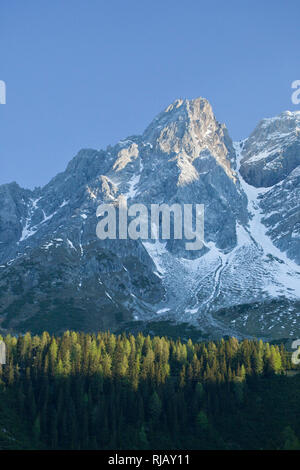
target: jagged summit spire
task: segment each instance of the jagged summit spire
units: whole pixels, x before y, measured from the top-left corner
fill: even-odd
[[[207,99],[202,97],[196,97],[198,98],[190,99],[177,99],[169,105],[167,107],[163,112],[168,113],[180,108],[188,111],[193,110],[197,110],[199,111],[205,107],[210,107],[211,111],[212,111],[211,105]]]
[[[176,135],[181,139],[185,137],[186,133],[190,134],[198,140],[209,134],[215,130],[221,127],[215,117],[211,106],[208,100],[201,97],[193,99],[177,99],[169,105],[161,112],[157,115],[146,129],[143,135],[144,138],[149,139],[149,141],[157,140],[167,128],[172,128],[174,132],[176,127]]]
[[[204,115],[208,115],[212,118],[214,118],[212,107],[207,99],[200,97],[193,99],[177,99],[170,104],[161,112],[157,115],[148,127],[148,129],[157,123],[164,123],[165,121],[188,120],[198,120],[203,119]]]
[[[150,143],[158,151],[170,155],[175,154],[178,158],[178,165],[181,169],[188,167],[188,179],[184,177],[186,172],[182,171],[179,183],[183,184],[197,179],[197,172],[192,166],[193,161],[201,155],[208,152],[215,157],[218,162],[224,169],[228,176],[235,180],[234,172],[231,170],[228,143],[230,148],[230,140],[227,134],[226,128],[217,122],[210,104],[207,99],[200,97],[199,98],[188,100],[177,99],[167,107],[164,111],[157,115],[145,131],[143,135],[143,140]]]

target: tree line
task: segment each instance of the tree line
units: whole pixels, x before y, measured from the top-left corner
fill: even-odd
[[[0,423],[9,413],[13,429],[22,429],[19,433],[25,439],[13,437],[10,446],[53,449],[211,449],[299,448],[300,425],[298,421],[300,397],[299,376],[287,378],[284,371],[292,368],[291,358],[284,347],[254,340],[239,341],[235,338],[199,343],[142,335],[115,335],[109,332],[90,334],[67,331],[60,336],[50,336],[47,332],[34,336],[29,333],[17,337],[8,335],[3,339],[6,345],[7,363],[0,368]],[[7,445],[0,435],[0,448]]]

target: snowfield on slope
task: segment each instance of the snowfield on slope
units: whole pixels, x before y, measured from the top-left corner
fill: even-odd
[[[283,298],[294,301],[300,299],[300,268],[275,246],[266,234],[267,230],[261,220],[263,215],[260,210],[259,203],[259,196],[272,188],[255,188],[247,184],[239,173],[242,143],[237,142],[234,146],[237,156],[237,172],[240,184],[248,199],[248,209],[250,216],[249,224],[245,227],[237,223],[236,227],[237,243],[234,249],[228,253],[223,253],[214,243],[209,242],[205,244],[208,250],[202,257],[192,260],[184,258],[178,258],[167,250],[165,242],[158,241],[142,243],[155,264],[167,293],[165,302],[156,305],[155,316],[160,315],[165,318],[169,316],[181,321],[188,321],[204,328],[222,332],[222,334],[231,334],[233,330],[219,321],[212,315],[215,311],[240,305]],[[280,324],[281,328],[286,329],[283,322],[287,320],[280,315],[273,318],[268,317],[268,322]],[[261,314],[258,322],[264,323],[267,315]],[[299,312],[290,320],[295,324]],[[244,326],[249,319],[246,314],[243,319]],[[235,327],[235,320],[232,320],[232,328]]]

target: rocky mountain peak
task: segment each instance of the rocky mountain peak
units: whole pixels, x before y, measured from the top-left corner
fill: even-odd
[[[201,158],[206,158],[208,154],[215,158],[218,164],[222,166],[226,174],[235,181],[236,179],[231,163],[234,159],[234,154],[231,140],[228,136],[226,127],[217,122],[210,104],[206,99],[200,97],[192,100],[176,100],[155,118],[143,134],[143,140],[150,143],[158,151],[173,156],[177,162],[178,167],[181,171],[178,182],[179,186],[195,181],[198,177],[198,173],[193,164],[196,159]]]
[[[300,112],[286,111],[274,117],[261,120],[247,141],[248,147],[254,140],[258,146],[260,142],[264,142],[265,140],[272,141],[283,141],[289,138],[294,137],[299,136],[300,128]]]
[[[250,136],[244,143],[243,150],[243,155],[241,167],[241,173],[247,182],[257,187],[270,187],[286,178],[300,163],[300,112],[285,111],[277,116],[264,119],[259,123]]]

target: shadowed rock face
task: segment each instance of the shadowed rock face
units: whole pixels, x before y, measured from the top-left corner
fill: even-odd
[[[240,173],[248,183],[258,188],[263,187],[270,189],[259,196],[259,205],[263,214],[263,223],[267,228],[267,232],[274,244],[300,265],[300,133],[300,112],[285,112],[277,117],[263,120],[244,143]]]
[[[269,187],[274,185],[285,179],[300,163],[300,112],[286,112],[274,118],[268,119],[261,121],[249,138],[245,142],[243,149],[243,158],[240,171],[244,179],[250,184],[256,187]]]
[[[275,299],[284,298],[290,308],[289,319],[297,314],[294,305],[298,298],[295,286],[300,279],[296,265],[285,256],[299,263],[299,188],[298,115],[286,113],[272,120],[262,121],[251,136],[241,145],[232,143],[225,126],[218,123],[207,100],[199,98],[194,100],[177,100],[156,117],[141,136],[132,136],[104,150],[83,149],[68,165],[66,171],[58,175],[44,187],[31,191],[21,189],[16,183],[0,186],[0,326],[4,329],[41,331],[45,329],[56,332],[73,328],[87,330],[115,328],[128,320],[162,318],[191,322],[212,337],[228,334],[270,336],[273,332],[266,333],[272,321],[251,305],[266,305]],[[116,204],[124,197],[128,203],[159,204],[205,204],[205,247],[198,252],[186,252],[183,241],[99,240],[96,236],[96,210],[99,204],[110,202]],[[247,319],[217,315],[219,311],[245,311],[235,307],[250,305]],[[292,321],[287,330],[278,325],[273,337],[294,334],[296,327]],[[261,186],[271,187],[260,191]]]
[[[30,191],[22,189],[16,183],[13,183],[0,186],[0,228],[1,226],[0,235],[0,244],[5,245],[15,242],[16,243],[19,239],[19,235],[22,229],[22,224],[21,220],[24,215],[24,206],[29,200],[31,193]]]

